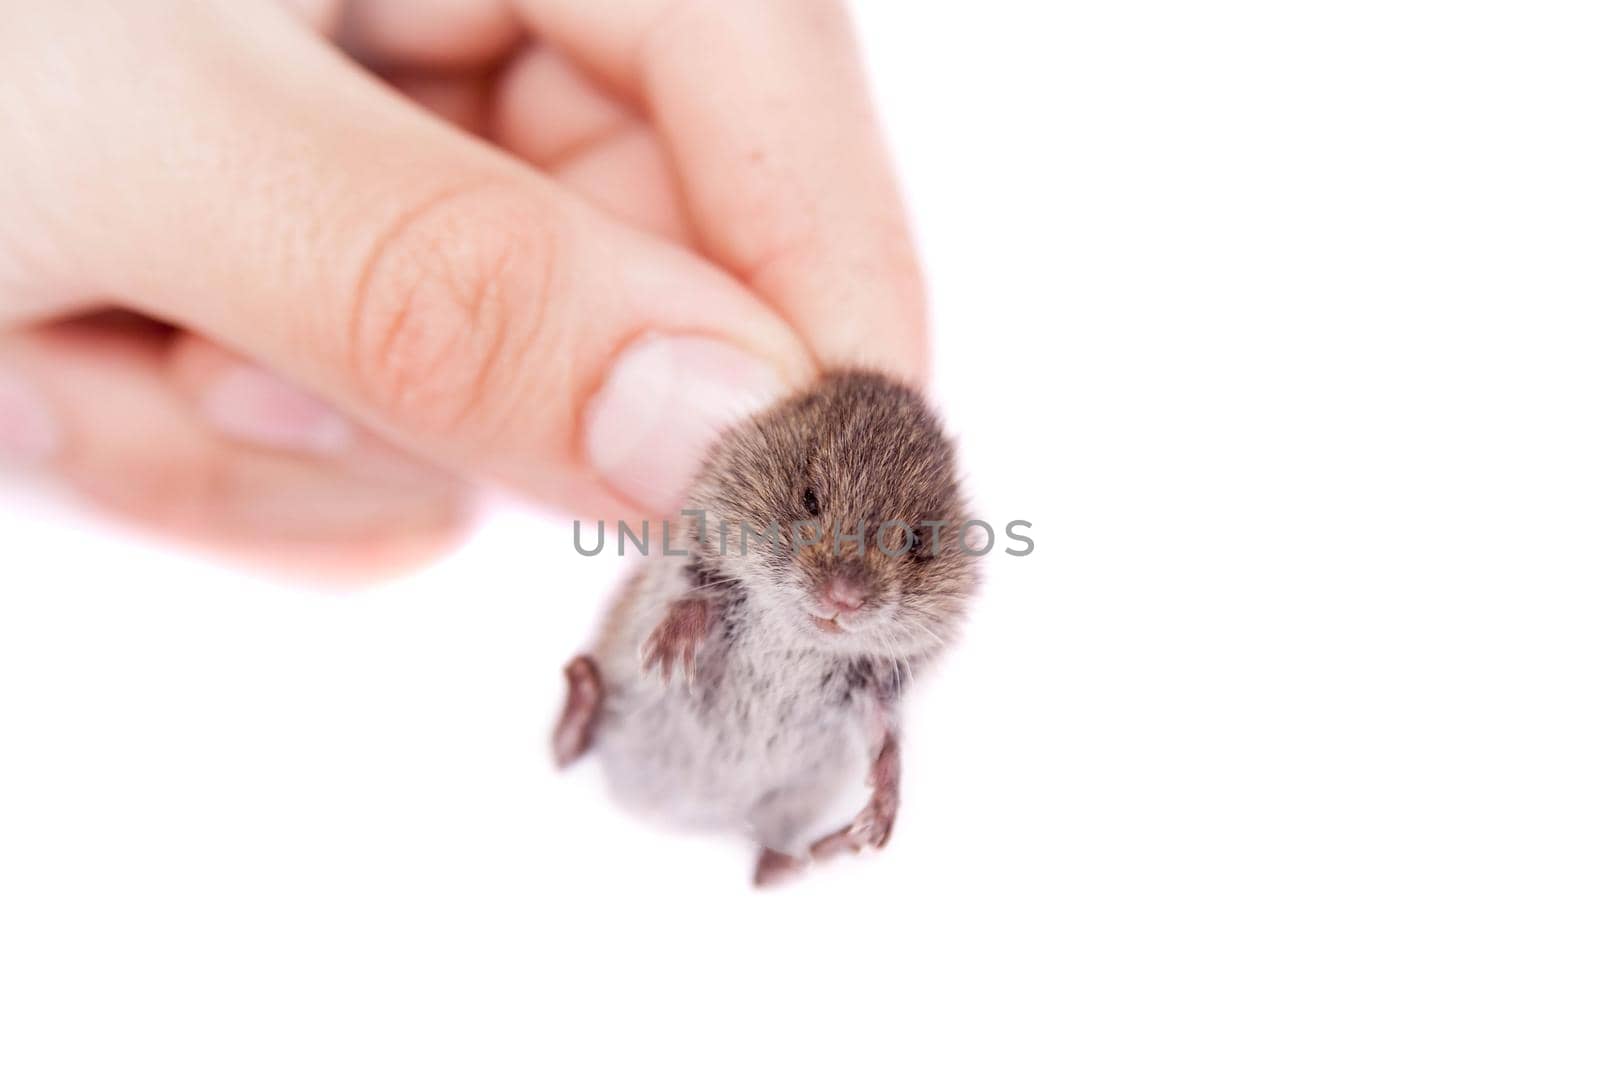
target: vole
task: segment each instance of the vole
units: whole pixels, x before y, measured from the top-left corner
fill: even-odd
[[[688,492],[684,518],[673,532],[673,555],[654,549],[630,577],[606,616],[591,655],[579,655],[566,666],[567,700],[552,739],[558,767],[595,748],[614,793],[630,806],[683,826],[741,833],[761,847],[753,879],[765,885],[829,855],[884,846],[897,816],[901,770],[899,707],[903,687],[954,638],[977,582],[977,561],[960,540],[967,509],[957,482],[953,446],[920,394],[875,372],[828,373],[817,385],[729,428],[710,448]],[[850,824],[806,842],[821,817],[863,776],[871,796]]]

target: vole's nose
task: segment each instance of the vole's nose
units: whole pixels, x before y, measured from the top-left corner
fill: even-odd
[[[826,609],[834,612],[839,616],[849,616],[858,611],[865,602],[866,594],[862,584],[852,579],[835,575],[824,582],[817,593],[817,600]]]

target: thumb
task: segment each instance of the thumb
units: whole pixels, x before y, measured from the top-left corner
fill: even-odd
[[[670,508],[716,426],[800,383],[814,371],[803,346],[785,324],[730,277],[681,249],[616,224],[528,167],[419,112],[274,8],[188,8],[180,26],[139,25],[131,66],[163,66],[160,80],[113,69],[96,73],[117,93],[103,117],[74,135],[95,141],[57,185],[77,201],[59,213],[66,240],[110,298],[205,333],[313,391],[408,449],[551,499],[572,503],[598,477],[615,498],[655,508]]]

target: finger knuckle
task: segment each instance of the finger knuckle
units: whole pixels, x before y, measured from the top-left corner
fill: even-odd
[[[399,216],[374,242],[366,258],[350,315],[350,356],[356,393],[383,415],[415,433],[454,436],[488,433],[514,402],[521,367],[518,355],[535,345],[546,324],[558,232],[554,226],[490,192],[471,190],[439,195]]]

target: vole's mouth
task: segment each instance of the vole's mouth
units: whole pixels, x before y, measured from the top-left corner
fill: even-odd
[[[821,616],[811,615],[812,620],[819,630],[828,633],[841,633],[845,632],[844,628],[840,625],[836,618],[831,617],[825,618]]]

